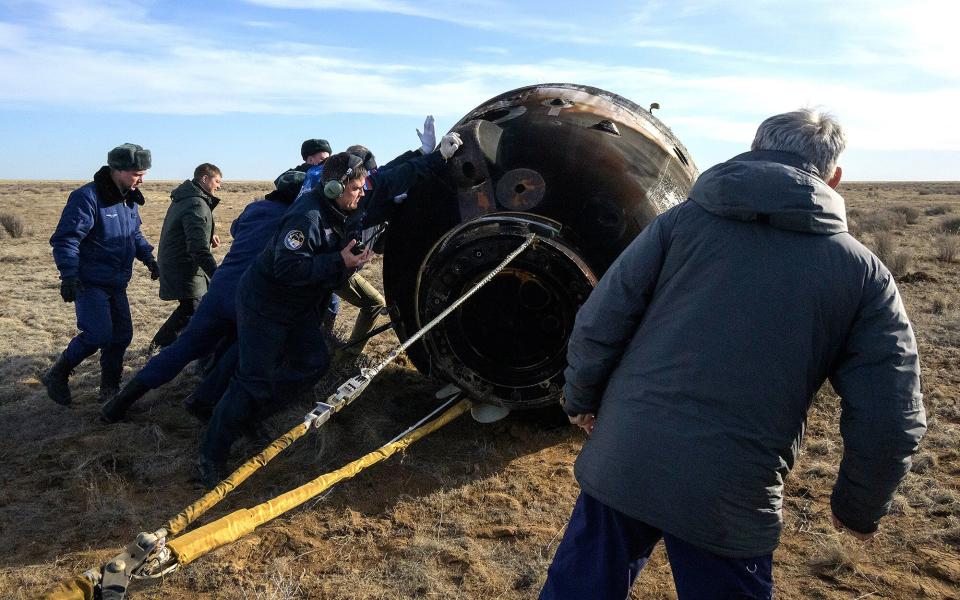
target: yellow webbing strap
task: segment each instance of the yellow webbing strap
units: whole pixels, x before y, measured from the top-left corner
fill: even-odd
[[[55,588],[51,589],[43,596],[43,600],[94,600],[94,584],[90,580],[83,576],[78,576],[69,580],[59,583]]]
[[[388,458],[413,443],[444,426],[468,410],[472,404],[469,400],[461,400],[435,420],[419,428],[397,441],[383,446],[377,450],[335,471],[323,475],[299,487],[289,491],[251,509],[241,509],[167,543],[181,567],[200,557],[251,532],[257,527],[304,503],[340,481],[351,478],[367,467]]]
[[[215,505],[250,476],[298,439],[309,431],[309,425],[301,423],[274,441],[260,453],[249,459],[234,471],[230,476],[167,522],[165,526],[169,536],[177,535],[194,521]]]

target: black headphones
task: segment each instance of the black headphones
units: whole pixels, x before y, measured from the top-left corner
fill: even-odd
[[[356,168],[362,165],[364,161],[362,158],[349,153],[348,158],[347,168],[343,175],[338,179],[334,179],[327,182],[324,186],[323,190],[326,197],[332,200],[341,196],[345,189],[345,184]]]

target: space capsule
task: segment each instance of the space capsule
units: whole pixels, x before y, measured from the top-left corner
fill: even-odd
[[[562,391],[566,346],[577,311],[610,264],[654,217],[685,200],[698,172],[684,145],[648,110],[616,94],[583,85],[556,83],[528,86],[498,95],[470,111],[453,128],[465,143],[436,179],[411,190],[408,199],[391,220],[384,258],[384,287],[395,331],[405,341],[494,268],[533,231],[539,239],[477,293],[406,351],[416,368],[427,376],[455,384],[477,400],[511,409],[538,407],[558,402]]]

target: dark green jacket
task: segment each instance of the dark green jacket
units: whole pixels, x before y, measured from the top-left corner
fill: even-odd
[[[158,259],[160,267],[160,298],[164,300],[176,300],[202,297],[217,266],[210,247],[215,229],[212,211],[219,204],[219,199],[206,193],[195,180],[185,181],[171,193],[171,203],[165,216],[159,244]]]

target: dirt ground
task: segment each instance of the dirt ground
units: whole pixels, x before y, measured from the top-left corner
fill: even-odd
[[[135,598],[350,598],[536,598],[578,491],[571,467],[584,438],[554,410],[513,414],[497,424],[482,425],[464,416],[391,459],[364,472],[280,519],[156,582],[134,584]],[[98,363],[88,358],[71,379],[75,405],[67,409],[50,402],[38,380],[76,331],[73,306],[62,302],[48,240],[74,182],[0,181],[0,212],[20,217],[26,230],[19,239],[0,232],[0,598],[33,598],[59,579],[70,577],[108,559],[140,531],[155,529],[201,494],[190,478],[200,427],[180,406],[198,379],[191,369],[138,403],[127,422],[108,426],[97,420]],[[838,400],[828,388],[820,392],[810,416],[803,452],[787,484],[784,537],[775,557],[776,595],[781,599],[960,598],[960,261],[960,183],[859,183],[842,186],[855,234],[893,266],[920,343],[929,431],[877,539],[864,545],[831,529],[828,499],[842,451],[838,433]],[[419,376],[401,356],[356,403],[262,470],[206,517],[204,522],[265,500],[378,447],[431,410],[438,385]],[[136,334],[126,356],[125,381],[145,364],[147,342],[175,305],[157,299],[157,284],[138,263],[128,290]],[[228,227],[246,203],[270,189],[268,182],[225,182],[217,212],[219,234],[229,242]],[[632,591],[631,598],[676,598],[669,567],[660,548]],[[145,236],[156,244],[173,182],[147,182],[143,215]],[[312,407],[307,401],[271,421],[274,431],[285,431]],[[387,332],[367,346],[373,357],[386,355],[397,339]],[[240,443],[234,459],[259,450],[250,443]],[[367,274],[379,283],[379,264],[374,263]],[[335,386],[345,374],[338,371],[324,383]],[[353,314],[348,307],[340,323],[350,323]],[[221,259],[228,242],[214,253]]]

